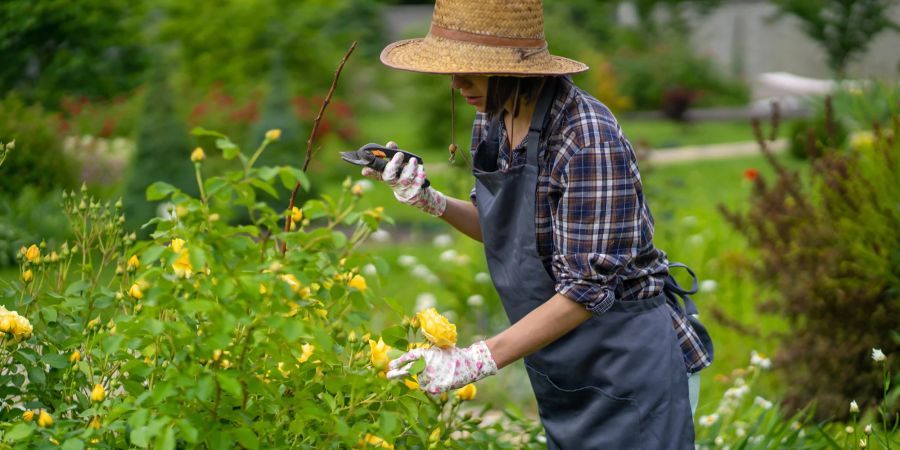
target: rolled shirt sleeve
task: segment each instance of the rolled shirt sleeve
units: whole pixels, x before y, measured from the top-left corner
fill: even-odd
[[[555,287],[557,292],[583,305],[594,314],[604,313],[613,305],[620,280],[618,275],[633,262],[642,248],[642,214],[643,201],[637,167],[630,147],[624,139],[614,141],[595,143],[591,147],[580,149],[569,158],[560,178],[561,195],[557,204],[553,232],[554,251],[552,257],[552,267],[557,282]]]

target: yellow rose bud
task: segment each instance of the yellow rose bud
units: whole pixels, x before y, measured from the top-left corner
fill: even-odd
[[[172,250],[176,253],[180,253],[183,248],[185,244],[185,240],[178,238],[176,238],[171,241],[171,246]]]
[[[314,352],[315,348],[313,345],[307,343],[301,346],[302,353],[298,360],[301,364],[305,362],[311,357]]]
[[[102,402],[105,398],[105,390],[102,384],[95,384],[91,392],[90,397],[93,402]]]
[[[259,292],[262,296],[263,295],[267,294],[268,291],[265,285],[264,284],[260,284],[259,287]]]
[[[204,160],[205,158],[205,153],[201,147],[196,147],[193,151],[190,156],[191,161],[194,162],[200,162]]]
[[[420,312],[416,316],[424,336],[433,344],[442,348],[447,348],[456,344],[457,337],[456,326],[452,324],[443,316],[437,312],[435,308],[430,308]]]
[[[58,253],[54,251],[50,253],[50,261],[54,263],[58,262],[60,259],[60,257]]]
[[[270,141],[274,141],[278,140],[281,136],[281,130],[279,129],[272,129],[268,131],[267,131],[265,135],[265,139]]]
[[[217,213],[213,213],[209,215],[209,219],[212,223],[213,222],[220,220],[220,215]]]
[[[53,425],[53,417],[44,410],[42,408],[39,413],[38,424],[41,427],[48,427]]]
[[[362,196],[362,195],[364,191],[362,185],[358,184],[355,184],[351,189],[351,193],[356,196]]]
[[[432,443],[436,443],[440,441],[441,434],[441,428],[439,427],[432,431],[429,436],[429,442]]]
[[[137,270],[141,265],[140,261],[137,257],[136,255],[132,255],[130,259],[127,262],[127,269],[132,272]]]
[[[370,339],[369,342],[370,346],[370,361],[373,367],[377,370],[382,371],[386,369],[391,359],[390,358],[387,353],[391,350],[391,347],[384,343],[382,337],[376,342]]]
[[[22,275],[22,279],[25,284],[26,284],[30,283],[33,279],[33,273],[31,269],[27,269]]]
[[[303,218],[303,214],[302,210],[298,208],[295,206],[296,207],[292,207],[291,214],[291,219],[293,223],[299,223],[301,222]]]
[[[360,291],[365,291],[367,288],[367,284],[365,278],[358,274],[351,278],[348,284],[350,288],[351,287],[356,289]]]
[[[81,360],[81,356],[80,351],[76,350],[70,355],[69,360],[69,362],[73,364],[77,363]]]
[[[217,361],[221,358],[222,354],[222,350],[218,349],[217,349],[213,351],[212,357],[213,361]]]
[[[139,285],[137,284],[133,284],[128,291],[129,296],[130,296],[136,300],[140,300],[143,298],[143,294],[141,289]]]
[[[101,427],[101,422],[99,418],[95,416],[90,422],[88,426],[89,428],[94,429],[100,429]]]
[[[22,415],[23,419],[25,422],[29,422],[33,420],[35,415],[35,412],[30,410],[26,410]]]
[[[465,401],[473,400],[476,397],[477,389],[475,385],[470,383],[463,387],[455,391],[457,397]]]
[[[35,263],[39,262],[40,256],[40,249],[36,245],[32,244],[27,250],[25,254],[25,257],[28,262]]]

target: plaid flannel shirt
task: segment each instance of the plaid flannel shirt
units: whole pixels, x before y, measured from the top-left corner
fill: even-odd
[[[539,171],[535,210],[536,246],[555,278],[557,292],[583,305],[594,314],[603,314],[618,300],[653,298],[662,292],[668,271],[666,254],[653,245],[654,222],[643,195],[642,184],[633,148],[607,107],[564,78],[550,112],[550,120],[539,147]],[[710,364],[709,358],[678,304],[667,303],[676,333],[682,348],[688,370],[694,372]],[[472,131],[472,153],[486,136],[490,117],[477,112]],[[506,130],[500,120],[500,150],[498,156],[498,170],[508,169],[509,149]],[[526,148],[524,140],[513,150],[513,165],[525,164]],[[477,201],[474,188],[470,194],[473,204]]]

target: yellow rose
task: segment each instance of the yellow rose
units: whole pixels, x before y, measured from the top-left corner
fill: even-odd
[[[299,292],[301,285],[300,281],[292,274],[283,274],[280,278],[288,284],[291,290],[295,292]]]
[[[90,397],[93,402],[102,402],[105,398],[105,390],[102,384],[95,384],[91,392]]]
[[[394,449],[394,446],[385,441],[383,438],[370,434],[366,434],[364,440],[361,444],[365,446],[369,445],[377,447],[390,449]]]
[[[172,266],[175,273],[179,278],[189,278],[192,276],[194,269],[191,263],[188,252],[184,250]]]
[[[370,360],[373,367],[377,370],[382,371],[386,369],[391,359],[387,354],[391,347],[384,343],[382,338],[379,338],[378,343],[370,339],[369,341],[371,354],[370,355]]]
[[[52,416],[48,414],[45,410],[41,409],[39,413],[38,424],[41,427],[48,427],[53,425],[53,420]]]
[[[22,415],[23,419],[25,422],[29,422],[33,420],[35,415],[35,412],[30,410],[26,410]]]
[[[367,284],[365,278],[358,274],[352,277],[348,283],[348,286],[356,289],[360,291],[365,291],[367,288]]]
[[[193,151],[190,156],[191,161],[194,162],[200,162],[204,160],[205,158],[205,153],[201,147],[196,147]]]
[[[467,401],[472,400],[476,397],[477,389],[475,385],[470,383],[460,389],[456,390],[456,396],[462,400]]]
[[[143,294],[141,289],[139,285],[137,284],[133,284],[130,288],[128,292],[129,296],[130,296],[136,300],[140,300],[143,298]]]
[[[70,363],[74,364],[81,360],[81,356],[80,351],[76,350],[71,354],[69,359]]]
[[[301,346],[302,353],[298,360],[301,364],[305,362],[311,357],[314,352],[315,348],[313,345],[307,343]]]
[[[31,269],[27,269],[22,275],[22,279],[25,284],[26,284],[30,283],[33,279],[33,273]]]
[[[176,253],[180,253],[183,248],[185,244],[185,240],[178,238],[176,238],[171,241],[171,246],[172,250]]]
[[[88,426],[89,428],[96,429],[100,429],[101,427],[101,422],[99,419],[99,417],[95,416],[90,422]]]
[[[270,141],[274,141],[278,140],[281,136],[281,130],[279,129],[272,129],[267,131],[265,135],[265,139]]]
[[[137,270],[140,266],[141,264],[139,260],[136,255],[132,255],[130,259],[127,262],[127,267],[129,271],[133,271]]]
[[[265,285],[264,284],[260,284],[259,287],[259,292],[262,296],[263,295],[267,294],[268,291]]]
[[[25,257],[28,262],[35,263],[39,262],[40,254],[40,250],[36,245],[32,244],[27,250],[25,254]]]
[[[457,338],[456,326],[452,324],[443,316],[437,312],[435,308],[431,308],[419,312],[416,317],[424,335],[432,344],[442,348],[447,348],[455,345]]]
[[[292,207],[291,214],[291,219],[293,223],[299,223],[301,222],[303,218],[303,214],[302,210],[298,208],[295,206],[296,207]]]
[[[14,316],[15,328],[14,333],[18,339],[26,338],[30,337],[33,331],[33,328],[28,319],[23,316],[17,314]]]

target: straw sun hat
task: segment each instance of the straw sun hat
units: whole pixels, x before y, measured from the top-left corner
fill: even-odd
[[[389,45],[381,52],[381,61],[389,67],[410,71],[441,74],[459,74],[530,75],[565,75],[586,71],[589,67],[580,62],[549,54],[543,30],[543,12],[540,0],[436,0],[430,29],[425,38],[399,41]]]

